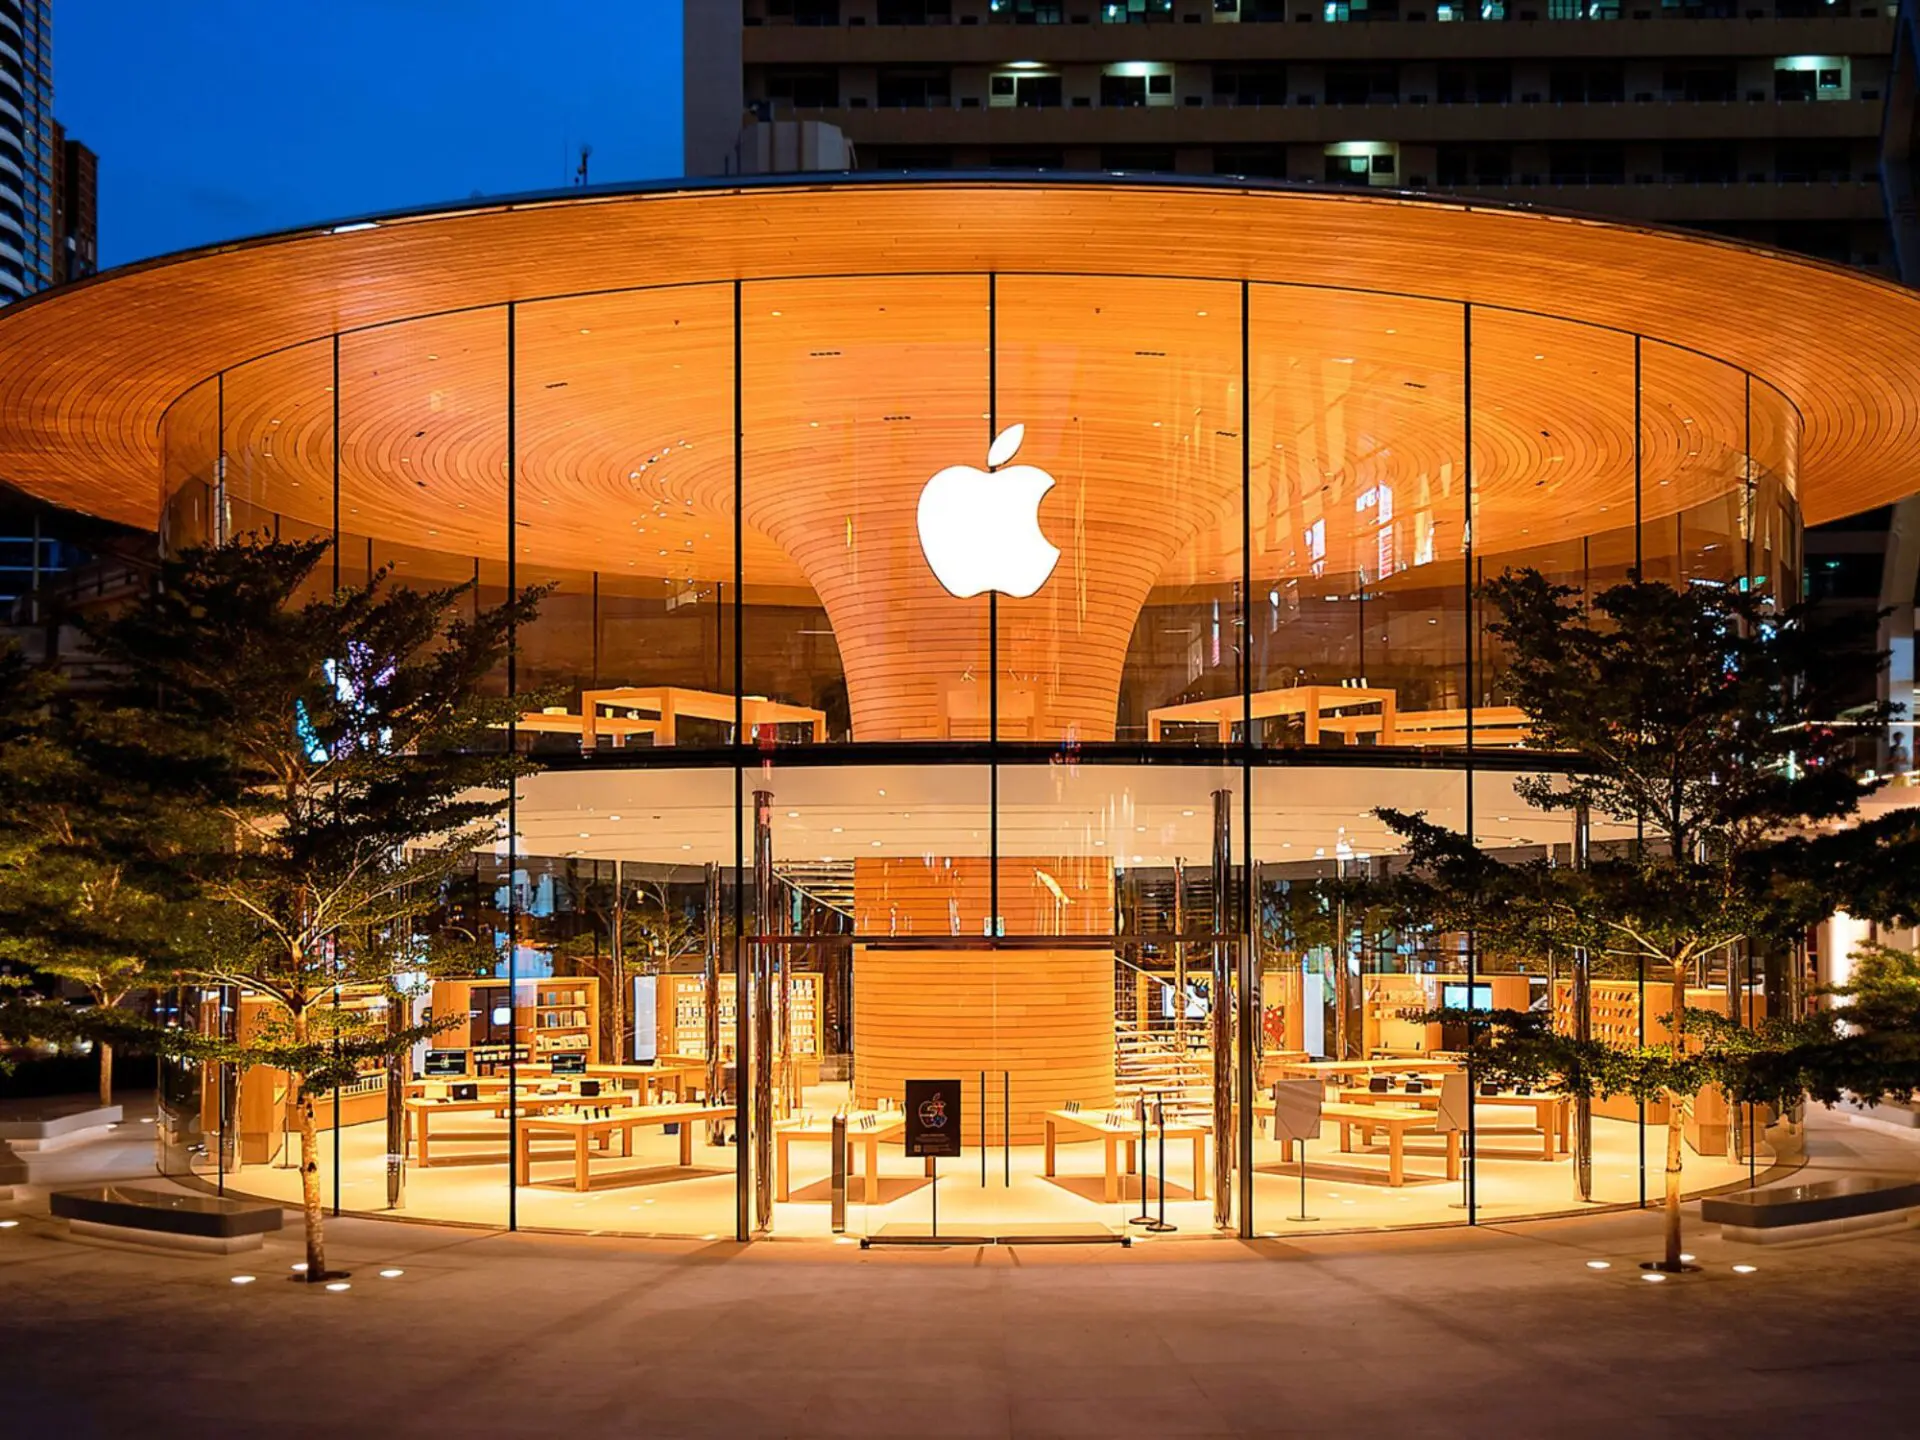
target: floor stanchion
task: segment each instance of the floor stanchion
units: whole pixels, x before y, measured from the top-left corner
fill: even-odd
[[[1163,1092],[1156,1092],[1154,1106],[1158,1135],[1157,1185],[1158,1191],[1158,1218],[1144,1225],[1146,1232],[1157,1234],[1176,1231],[1178,1227],[1166,1220],[1165,1169],[1165,1120]],[[1143,1150],[1141,1158],[1141,1169],[1143,1200],[1144,1208],[1145,1186],[1145,1158]]]

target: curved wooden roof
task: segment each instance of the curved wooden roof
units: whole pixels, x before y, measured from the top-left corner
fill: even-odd
[[[1642,470],[1648,519],[1725,494],[1746,450],[1796,491],[1809,523],[1857,512],[1908,493],[1920,437],[1920,295],[1860,273],[1729,242],[1568,216],[1384,194],[1135,180],[992,176],[814,180],[535,197],[269,237],[132,266],[0,312],[0,476],[48,499],[140,526],[153,524],[160,476],[202,472],[215,402],[207,377],[224,371],[229,493],[318,528],[331,523],[332,333],[341,337],[341,528],[455,553],[501,553],[506,301],[526,302],[517,313],[522,563],[669,578],[732,570],[732,280],[748,280],[744,414],[751,481],[742,534],[750,574],[763,584],[804,584],[781,508],[796,469],[861,485],[876,464],[920,482],[933,464],[977,462],[985,448],[986,272],[999,274],[998,412],[1051,450],[1058,532],[1098,521],[1068,508],[1107,473],[1148,473],[1188,494],[1192,540],[1156,583],[1198,582],[1239,569],[1240,279],[1252,279],[1253,538],[1261,574],[1306,573],[1310,547],[1371,553],[1379,537],[1353,520],[1357,498],[1383,483],[1438,530],[1400,538],[1405,551],[1457,552],[1465,407],[1460,301],[1472,301],[1476,542],[1516,550],[1618,527],[1633,507],[1633,334],[1643,335]],[[1110,518],[1118,543],[1153,520],[1126,501]],[[1219,489],[1219,514],[1191,500]]]

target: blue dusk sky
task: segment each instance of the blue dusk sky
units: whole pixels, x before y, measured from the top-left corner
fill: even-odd
[[[595,184],[675,175],[681,170],[680,0],[55,0],[55,112],[69,133],[99,153],[100,262],[103,268],[179,249],[367,212],[571,184],[581,144],[592,144],[590,178]]]

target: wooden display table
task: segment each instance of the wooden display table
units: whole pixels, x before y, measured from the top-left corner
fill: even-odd
[[[1322,1117],[1337,1122],[1340,1128],[1339,1148],[1344,1153],[1353,1153],[1352,1131],[1359,1129],[1362,1147],[1371,1147],[1374,1131],[1384,1131],[1387,1135],[1389,1159],[1389,1187],[1399,1188],[1405,1184],[1404,1144],[1407,1133],[1438,1133],[1437,1114],[1421,1108],[1335,1102],[1323,1106]],[[1460,1131],[1447,1131],[1446,1179],[1459,1179],[1461,1159]]]
[[[1460,1072],[1465,1068],[1461,1062],[1453,1060],[1413,1060],[1371,1059],[1356,1060],[1289,1062],[1277,1067],[1282,1074],[1302,1078],[1317,1078],[1330,1085],[1354,1078],[1367,1078],[1381,1074],[1396,1074],[1443,1075]]]
[[[732,724],[738,716],[743,733],[738,738],[743,744],[755,740],[758,729],[785,723],[806,725],[813,743],[825,740],[826,716],[821,710],[791,705],[756,696],[747,696],[736,702],[735,696],[671,686],[667,687],[628,687],[584,691],[582,698],[582,747],[591,752],[601,731],[613,730],[615,746],[621,746],[624,737],[617,728],[622,722],[600,714],[603,708],[651,713],[657,719],[627,720],[625,724],[641,723],[651,728],[655,746],[673,746],[677,741],[677,720],[682,717],[705,719]]]
[[[649,1104],[658,1103],[667,1091],[671,1091],[677,1100],[684,1099],[689,1089],[695,1089],[704,1084],[707,1068],[704,1062],[670,1062],[656,1065],[614,1064],[589,1064],[583,1072],[553,1074],[542,1067],[535,1072],[559,1080],[587,1078],[613,1081],[623,1087],[631,1080],[639,1083],[632,1088],[646,1097],[641,1103]]]
[[[1393,689],[1315,685],[1256,692],[1251,697],[1250,718],[1245,699],[1238,695],[1148,710],[1148,742],[1159,742],[1164,724],[1171,722],[1215,724],[1219,744],[1230,743],[1232,725],[1247,718],[1258,720],[1297,713],[1303,717],[1306,745],[1319,745],[1324,730],[1342,735],[1344,744],[1352,744],[1360,733],[1373,733],[1380,745],[1396,744],[1397,693]],[[1350,715],[1343,712],[1362,705],[1379,707],[1374,714]]]
[[[605,1148],[616,1133],[622,1138],[621,1155],[632,1158],[633,1130],[653,1126],[678,1125],[679,1162],[682,1167],[691,1166],[694,1122],[733,1115],[733,1107],[696,1104],[627,1107],[616,1113],[592,1114],[549,1114],[521,1119],[515,1161],[515,1184],[531,1186],[532,1146],[535,1138],[565,1137],[572,1140],[574,1165],[574,1191],[584,1192],[590,1189],[589,1165],[590,1147]]]
[[[1136,1171],[1137,1122],[1122,1125],[1113,1123],[1105,1112],[1091,1113],[1060,1110],[1046,1112],[1043,1174],[1049,1178],[1056,1175],[1056,1151],[1059,1144],[1095,1140],[1104,1140],[1104,1201],[1114,1204],[1120,1200],[1120,1148],[1124,1144],[1127,1175]],[[1210,1129],[1202,1124],[1167,1124],[1164,1134],[1171,1139],[1191,1139],[1193,1156],[1193,1199],[1207,1198],[1206,1144]],[[1149,1126],[1148,1135],[1150,1141],[1162,1133],[1157,1126]]]
[[[1543,1159],[1550,1161],[1569,1150],[1571,1103],[1566,1097],[1548,1094],[1526,1095],[1504,1093],[1492,1095],[1481,1094],[1472,1097],[1473,1105],[1530,1109],[1534,1112],[1535,1126],[1543,1138]],[[1400,1091],[1378,1092],[1360,1089],[1345,1089],[1340,1092],[1340,1101],[1349,1104],[1406,1106],[1437,1110],[1440,1102],[1438,1090],[1411,1093]]]
[[[507,1108],[506,1095],[501,1094],[468,1100],[427,1097],[408,1097],[403,1100],[403,1107],[413,1115],[415,1162],[424,1168],[430,1166],[430,1117],[436,1114],[491,1113],[504,1118]],[[629,1105],[633,1098],[632,1093],[622,1092],[608,1097],[584,1098],[577,1095],[522,1095],[516,1098],[515,1108],[523,1117],[581,1105]],[[502,1138],[497,1131],[482,1132],[468,1131],[454,1134],[443,1133],[442,1138],[467,1140]]]
[[[849,1112],[846,1136],[850,1172],[856,1144],[860,1146],[862,1157],[863,1203],[879,1203],[878,1172],[879,1148],[882,1141],[898,1139],[904,1130],[904,1116],[898,1112]],[[776,1200],[784,1202],[790,1198],[790,1147],[795,1143],[832,1143],[833,1133],[832,1118],[806,1115],[779,1124],[776,1128]],[[935,1161],[929,1156],[925,1162],[925,1174],[935,1175]],[[863,1128],[861,1121],[870,1116],[875,1120],[871,1128]]]

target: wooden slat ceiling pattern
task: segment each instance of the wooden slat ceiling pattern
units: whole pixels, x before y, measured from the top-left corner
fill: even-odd
[[[227,247],[120,272],[8,311],[0,321],[0,475],[38,494],[137,525],[153,524],[156,483],[212,474],[216,396],[201,379],[223,368],[229,494],[317,530],[331,525],[332,331],[340,329],[341,528],[412,546],[497,559],[505,553],[506,311],[518,309],[518,547],[523,564],[659,583],[732,574],[732,285],[745,278],[747,488],[742,537],[749,586],[831,586],[817,551],[857,513],[879,552],[933,468],[980,461],[988,438],[986,271],[998,270],[998,420],[1030,425],[1025,459],[1057,474],[1042,520],[1066,555],[1049,604],[1073,606],[1088,583],[1201,584],[1240,568],[1240,277],[1255,280],[1250,391],[1255,580],[1458,555],[1464,523],[1461,299],[1481,306],[1473,322],[1474,539],[1485,554],[1615,529],[1633,505],[1633,341],[1643,332],[1645,510],[1650,520],[1725,494],[1739,476],[1748,420],[1744,376],[1706,351],[1779,386],[1754,385],[1752,453],[1796,486],[1809,522],[1853,512],[1905,494],[1920,428],[1920,297],[1852,272],[1712,241],[1561,217],[1347,194],[1204,189],[1113,184],[833,183],[541,201]],[[1398,528],[1383,543],[1376,501],[1389,490]]]

